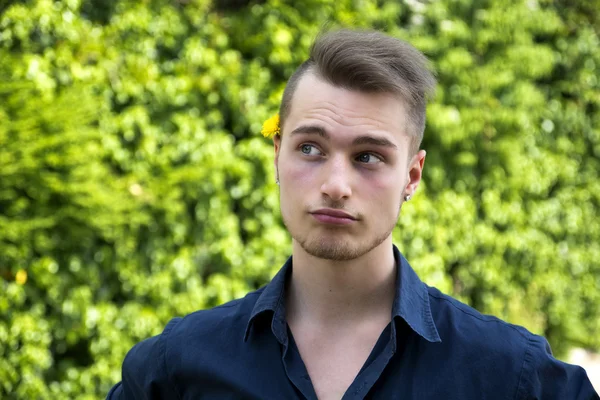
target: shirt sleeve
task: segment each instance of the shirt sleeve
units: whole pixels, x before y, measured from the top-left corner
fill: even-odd
[[[114,386],[107,395],[107,400],[116,400],[125,399],[129,400],[176,399],[180,398],[170,378],[167,368],[167,340],[169,333],[182,318],[174,318],[167,325],[162,334],[145,340],[137,344],[128,352],[123,363],[122,372],[122,381]]]
[[[545,338],[535,335],[531,335],[525,355],[516,399],[529,400],[539,399],[548,400],[560,400],[564,399],[581,400],[600,400],[591,383],[585,371],[582,367],[565,363],[554,358],[549,345]]]

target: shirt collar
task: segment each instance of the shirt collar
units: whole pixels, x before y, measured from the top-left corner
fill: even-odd
[[[292,269],[292,257],[289,257],[283,266],[261,293],[254,306],[245,331],[244,341],[247,341],[251,329],[260,315],[272,313],[271,324],[271,328],[273,333],[281,344],[287,345],[287,325],[285,319],[285,289],[287,279]]]
[[[397,265],[396,293],[392,309],[392,319],[402,318],[414,332],[429,342],[442,342],[432,317],[427,287],[419,278],[407,261],[397,248],[393,246],[394,257]],[[290,257],[268,285],[263,290],[254,306],[245,331],[244,342],[249,337],[251,327],[255,324],[258,316],[271,312],[271,330],[281,344],[287,345],[287,327],[285,319],[285,303],[284,305],[286,281],[292,269],[292,257]],[[395,340],[395,327],[391,332]]]
[[[429,301],[429,296],[427,287],[420,279],[396,246],[393,246],[394,256],[397,266],[397,270],[396,293],[393,305],[392,312],[393,319],[402,318],[414,332],[429,342],[442,342],[434,322]]]

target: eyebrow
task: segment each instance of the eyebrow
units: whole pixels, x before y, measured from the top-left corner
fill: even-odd
[[[353,140],[352,145],[360,145],[367,144],[384,147],[388,147],[392,148],[397,149],[397,146],[389,140],[387,138],[368,135],[364,135],[358,137]],[[326,130],[323,127],[315,125],[303,125],[294,129],[291,133],[291,135],[300,134],[312,134],[317,135],[326,139],[330,139],[330,136]]]
[[[324,138],[329,139],[329,135],[325,129],[319,126],[309,125],[301,125],[293,130],[290,135],[301,134],[315,134]]]
[[[376,146],[385,147],[389,147],[394,149],[398,149],[396,145],[387,139],[382,137],[377,137],[365,135],[366,136],[359,136],[353,140],[353,145],[359,145],[368,144]]]

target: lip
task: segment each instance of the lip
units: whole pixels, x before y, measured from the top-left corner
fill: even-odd
[[[341,225],[345,225],[350,224],[356,221],[356,218],[352,216],[352,215],[340,210],[330,209],[321,209],[311,212],[311,215],[320,222],[328,224]]]

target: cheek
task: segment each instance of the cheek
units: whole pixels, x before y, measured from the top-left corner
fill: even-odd
[[[308,182],[310,179],[311,174],[310,173],[310,169],[303,166],[299,164],[289,165],[285,168],[285,175],[290,185],[294,186]]]
[[[317,173],[317,163],[302,162],[297,160],[291,159],[295,156],[292,154],[287,154],[284,163],[280,159],[279,171],[281,180],[285,182],[285,186],[292,191],[297,191],[298,188],[313,184]]]
[[[280,207],[285,216],[289,218],[296,212],[303,208],[302,203],[307,201],[306,195],[313,191],[314,181],[313,174],[311,174],[310,169],[306,167],[306,163],[291,162],[290,158],[284,159],[280,158],[279,163],[280,193]]]
[[[402,182],[398,174],[383,173],[383,174],[372,175],[362,180],[361,189],[371,199],[369,199],[372,204],[380,207],[382,212],[387,212],[388,209],[392,209],[396,210],[399,206],[401,201],[402,187]]]

